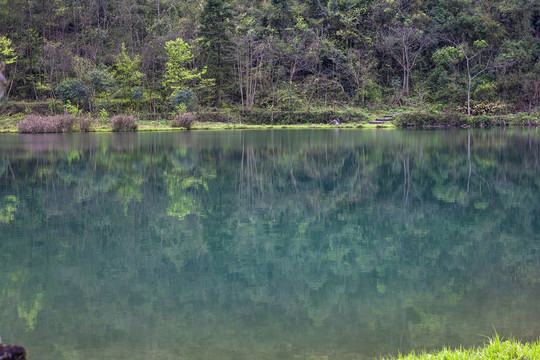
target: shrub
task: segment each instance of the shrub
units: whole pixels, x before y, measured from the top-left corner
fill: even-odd
[[[342,123],[361,122],[367,122],[369,118],[364,111],[355,109],[339,110],[301,111],[281,111],[283,110],[274,111],[267,109],[260,109],[256,108],[254,109],[244,110],[243,112],[229,111],[199,111],[196,115],[196,120],[200,122],[230,122],[234,123],[241,122],[247,124],[287,125],[302,124],[327,124],[335,119],[339,119]]]
[[[478,116],[473,116],[469,117],[469,125],[473,127],[489,127],[493,126],[498,125],[502,122],[500,117],[491,116],[487,115],[476,115]]]
[[[274,112],[262,109],[254,109],[250,110],[247,110],[242,113],[242,122],[249,124],[280,124],[284,125],[299,124],[327,124],[336,119],[343,123],[356,122],[364,122],[368,120],[368,117],[362,111],[336,111],[332,110],[312,111],[280,111]]]
[[[196,120],[200,122],[228,122],[229,118],[225,116],[226,115],[222,113],[217,111],[198,111],[196,115]]]
[[[82,132],[88,132],[92,130],[92,119],[88,117],[80,117],[79,120],[79,130]]]
[[[455,127],[462,126],[468,123],[468,117],[465,115],[460,113],[454,112],[445,112],[437,115],[438,120],[437,118],[438,124],[439,124],[443,126],[448,126]]]
[[[183,89],[179,89],[175,90],[171,96],[170,102],[173,108],[180,107],[183,103],[186,111],[190,111],[198,104],[198,99],[194,91],[188,88]]]
[[[37,115],[29,115],[19,124],[18,131],[22,133],[52,133],[71,132],[77,120],[76,116],[68,115],[45,116]]]
[[[415,111],[411,112],[403,113],[394,118],[393,122],[396,126],[400,126],[404,127],[409,126],[421,127],[426,126],[442,125],[438,120],[437,115],[421,111]]]
[[[111,126],[113,132],[123,132],[138,131],[138,125],[136,119],[133,115],[115,115],[111,120]]]
[[[88,101],[89,96],[89,92],[87,88],[84,83],[79,80],[73,79],[69,80],[66,80],[59,85],[56,89],[56,93],[65,105],[69,102],[79,105],[79,106]]]
[[[10,101],[2,105],[2,110],[3,114],[21,114],[19,113],[33,114],[46,115],[63,114],[64,112],[61,102],[54,99],[50,99],[46,101]]]
[[[145,99],[144,90],[144,89],[140,87],[137,87],[132,89],[131,96],[134,100],[141,100]]]
[[[188,130],[190,129],[195,121],[196,117],[194,114],[190,113],[186,113],[182,114],[176,115],[171,124],[171,126],[176,128],[178,127],[182,127],[187,129]]]
[[[488,115],[500,115],[504,114],[508,112],[508,107],[506,104],[496,101],[498,102],[472,102],[471,107],[471,115],[475,116]],[[467,113],[467,108],[464,106],[459,106],[455,109],[460,112]]]

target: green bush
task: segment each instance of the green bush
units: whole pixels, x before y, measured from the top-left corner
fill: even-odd
[[[183,89],[178,89],[174,91],[170,99],[170,103],[173,108],[177,108],[183,105],[186,111],[191,111],[197,105],[198,101],[197,96],[194,91],[188,88]]]
[[[434,126],[447,127],[453,127],[462,126],[468,124],[468,120],[465,115],[455,112],[451,112],[435,113],[423,111],[412,111],[403,113],[395,117],[392,122],[399,127],[430,127]]]
[[[115,115],[111,120],[111,127],[113,132],[134,132],[138,130],[138,126],[136,118],[132,115]]]
[[[236,122],[236,117],[231,118],[230,114],[222,113],[224,112],[212,111],[200,111],[196,113],[196,120],[200,122]]]
[[[254,109],[245,111],[241,115],[241,119],[243,123],[250,124],[278,124],[283,125],[306,124],[327,124],[336,119],[343,123],[358,122],[365,122],[369,120],[368,116],[364,113],[360,111],[336,111],[332,110],[312,111],[280,111],[274,112],[264,109]]]
[[[70,79],[62,82],[56,89],[56,94],[62,101],[65,104],[69,102],[76,104],[80,106],[84,104],[88,101],[89,97],[89,92],[87,88],[83,82],[79,80],[75,79]]]
[[[30,102],[24,101],[10,101],[2,105],[2,112],[5,114],[19,114],[24,113],[29,114],[44,115],[48,115],[63,114],[62,102],[52,99],[50,99],[46,101],[34,101]]]
[[[407,127],[409,126],[416,127],[433,126],[438,124],[438,119],[435,114],[422,111],[415,111],[411,112],[406,112],[396,116],[393,120],[394,125],[402,127]]]

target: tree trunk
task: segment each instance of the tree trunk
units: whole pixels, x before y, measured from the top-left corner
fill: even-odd
[[[467,99],[467,113],[470,118],[471,114],[470,97],[470,96],[472,80],[469,74],[468,84]]]

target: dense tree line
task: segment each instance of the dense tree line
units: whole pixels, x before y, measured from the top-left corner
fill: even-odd
[[[7,64],[7,73],[12,82],[8,91],[9,99],[41,100],[56,98],[93,112],[110,108],[111,104],[136,110],[162,112],[177,108],[181,111],[196,101],[203,105],[235,108],[308,109],[315,107],[378,106],[382,104],[419,106],[431,104],[472,113],[477,105],[507,111],[528,111],[538,106],[540,98],[540,7],[535,0],[483,0],[406,0],[384,1],[361,0],[87,0],[1,0],[0,5],[0,55]],[[171,41],[184,43],[183,51],[171,51]]]

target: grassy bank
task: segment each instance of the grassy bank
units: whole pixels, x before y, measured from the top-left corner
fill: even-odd
[[[142,114],[135,116],[118,115],[111,117],[96,117],[90,118],[89,114],[78,115],[77,118],[91,119],[91,125],[84,129],[77,126],[78,122],[74,122],[72,127],[53,126],[49,124],[41,126],[29,126],[29,121],[44,124],[50,121],[71,116],[48,114],[41,115],[29,114],[5,114],[0,117],[0,132],[24,132],[29,133],[90,131],[95,132],[122,131],[147,131],[196,130],[260,129],[299,128],[395,128],[393,124],[389,123],[380,125],[368,123],[377,116],[358,109],[334,110],[300,111],[285,111],[277,112],[260,109],[240,112],[232,110],[213,110],[205,109],[192,114],[170,115],[165,118],[149,119]],[[122,117],[124,123],[127,117],[133,118],[137,126],[130,127],[116,126],[116,119]],[[340,125],[328,125],[334,120],[338,120]],[[190,118],[187,122],[185,118]],[[53,129],[62,129],[57,131]]]
[[[540,359],[540,340],[532,343],[522,343],[514,339],[503,341],[497,336],[483,346],[477,348],[467,349],[444,349],[438,352],[417,354],[400,355],[389,359],[412,360],[536,360]]]
[[[257,109],[241,111],[232,109],[201,109],[197,112],[178,115],[151,116],[147,114],[104,116],[78,115],[73,127],[65,127],[45,126],[41,128],[27,125],[23,131],[21,125],[25,123],[26,119],[34,117],[43,123],[49,118],[60,118],[69,115],[58,114],[58,109],[34,104],[35,106],[27,106],[23,112],[12,112],[16,107],[3,107],[3,115],[0,115],[0,132],[30,132],[34,133],[53,132],[71,132],[86,131],[97,132],[120,131],[146,131],[201,130],[261,129],[324,128],[383,128],[406,127],[418,128],[435,127],[458,127],[465,128],[507,126],[538,126],[540,122],[540,111],[533,112],[502,115],[483,115],[467,116],[462,113],[434,110],[427,107],[420,110],[413,108],[400,108],[368,112],[359,108],[335,109],[315,109],[308,111],[276,111],[268,109]],[[126,127],[119,126],[115,118],[133,118],[134,126]],[[370,122],[388,114],[400,114],[381,124],[370,124]],[[45,114],[35,114],[31,109],[38,109]],[[84,129],[77,125],[81,123],[83,118],[86,125]],[[335,120],[339,120],[340,125],[328,125]],[[60,131],[50,130],[55,128],[63,129]]]
[[[462,113],[452,112],[444,112],[413,110],[411,111],[404,111],[393,119],[394,124],[399,127],[413,127],[417,128],[432,127],[452,127],[473,128],[515,126],[540,126],[540,113],[522,113],[499,115],[490,115],[484,114],[480,115],[468,116]]]

